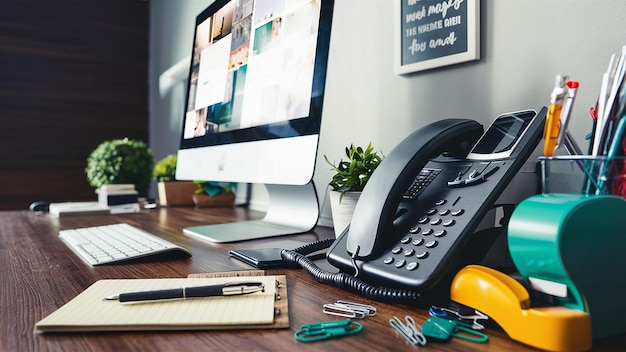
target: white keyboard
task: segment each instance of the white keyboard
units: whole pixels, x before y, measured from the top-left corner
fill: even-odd
[[[59,231],[59,236],[68,246],[86,262],[93,266],[107,264],[114,264],[139,259],[145,259],[164,260],[191,256],[191,252],[184,248],[163,239],[157,236],[126,223],[82,228]]]

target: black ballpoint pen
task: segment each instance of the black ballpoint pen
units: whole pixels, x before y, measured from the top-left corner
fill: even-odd
[[[144,301],[156,300],[192,298],[218,296],[241,295],[249,294],[265,290],[263,282],[230,282],[224,284],[216,285],[189,287],[149,291],[132,292],[109,296],[104,298],[104,300],[117,300],[121,302]]]

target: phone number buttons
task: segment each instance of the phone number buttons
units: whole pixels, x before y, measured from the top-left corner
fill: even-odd
[[[417,269],[419,265],[417,262],[409,262],[411,263],[407,264],[406,269],[410,271]]]
[[[450,236],[455,233],[454,228],[460,216],[464,214],[465,210],[454,205],[450,207],[444,198],[435,202],[433,207],[427,209],[424,216],[418,218],[416,224],[412,227],[408,229],[407,235],[400,239],[398,246],[392,249],[390,255],[382,261],[387,265],[392,265],[398,269],[402,268],[412,272],[420,267],[420,262],[426,260],[431,257],[438,257],[434,254],[437,246],[445,246],[446,236]]]

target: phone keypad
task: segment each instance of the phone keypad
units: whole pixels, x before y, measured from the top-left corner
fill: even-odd
[[[439,174],[441,170],[428,168],[423,168],[417,176],[404,194],[402,198],[409,199],[413,199],[417,197],[435,178]]]
[[[426,215],[418,218],[415,226],[409,228],[406,236],[400,239],[398,245],[391,250],[388,256],[384,258],[383,262],[388,265],[392,265],[399,269],[403,268],[410,271],[418,269],[421,261],[427,260],[431,256],[430,252],[438,247],[448,234],[448,229],[454,226],[457,222],[454,218],[462,215],[466,212],[461,208],[453,208],[447,207],[448,201],[444,199],[440,199],[435,202],[432,208],[426,210]]]

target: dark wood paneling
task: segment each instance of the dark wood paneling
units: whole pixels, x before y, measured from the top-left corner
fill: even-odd
[[[44,1],[0,0],[0,209],[24,209],[31,201],[43,199],[53,201],[94,199],[94,191],[85,178],[84,170],[89,153],[102,141],[126,137],[148,141],[148,29],[149,7],[147,1],[134,0],[88,1],[73,0],[48,2]]]

